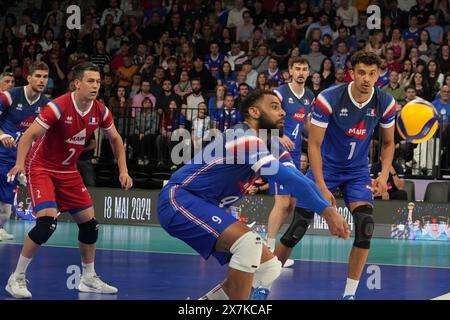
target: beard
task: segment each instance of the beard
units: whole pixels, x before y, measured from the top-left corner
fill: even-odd
[[[278,126],[276,122],[270,119],[265,113],[261,111],[261,116],[259,120],[259,128],[262,129],[268,130],[268,134],[271,135],[271,131],[274,130],[278,130],[278,137],[282,138],[284,130],[284,125],[280,127]]]
[[[200,93],[201,89],[195,88],[196,89],[192,89],[192,92],[197,95]]]

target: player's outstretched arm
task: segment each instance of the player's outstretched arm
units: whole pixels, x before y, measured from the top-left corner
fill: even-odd
[[[311,123],[309,128],[308,145],[308,155],[310,162],[311,168],[316,182],[319,189],[324,196],[332,205],[332,206],[336,206],[336,201],[334,197],[327,187],[323,176],[322,163],[321,146],[326,132],[326,128],[323,128]]]
[[[374,180],[373,184],[373,188],[374,196],[379,196],[387,191],[387,181],[389,177],[389,171],[392,164],[395,148],[394,135],[395,127],[394,125],[388,128],[382,128],[382,135],[383,141],[382,145],[381,156],[382,170],[378,177]]]
[[[125,150],[122,138],[113,124],[110,128],[104,131],[104,133],[109,140],[113,153],[117,161],[119,169],[119,178],[121,185],[125,190],[129,190],[133,185],[132,178],[128,175],[128,171],[126,161],[126,157]]]
[[[348,224],[342,216],[338,214],[335,208],[331,206],[329,202],[324,197],[313,182],[298,172],[298,170],[288,166],[286,166],[276,160],[275,161],[279,164],[272,162],[274,166],[278,165],[278,174],[268,177],[285,186],[290,190],[293,196],[297,199],[299,207],[309,209],[321,215],[328,222],[330,233],[346,239],[349,237],[350,233]]]
[[[33,141],[46,132],[46,129],[42,126],[36,121],[34,121],[31,126],[27,129],[21,138],[19,142],[17,153],[16,163],[14,167],[8,172],[8,179],[13,181],[17,174],[24,174],[25,160],[31,145]]]

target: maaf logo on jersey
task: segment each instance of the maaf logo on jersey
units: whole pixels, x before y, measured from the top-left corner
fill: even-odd
[[[30,127],[34,120],[34,118],[33,117],[29,117],[23,120],[18,124],[17,125],[18,128],[26,130],[27,129]]]
[[[349,130],[345,133],[349,136],[359,139],[363,140],[367,138],[367,130],[365,127],[365,123],[364,121],[360,121],[355,127],[348,129]]]
[[[294,114],[292,118],[297,121],[302,122],[306,121],[305,120],[305,111],[303,106],[301,109]]]

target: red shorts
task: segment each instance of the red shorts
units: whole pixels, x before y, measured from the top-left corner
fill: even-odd
[[[78,172],[60,173],[43,170],[33,170],[27,173],[28,187],[29,194],[31,198],[35,215],[41,210],[47,208],[55,208],[61,212],[67,212],[74,214],[82,211],[92,206],[92,200],[85,186],[81,176]]]

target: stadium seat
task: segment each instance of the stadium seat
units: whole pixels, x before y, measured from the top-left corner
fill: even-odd
[[[448,182],[430,182],[427,186],[424,198],[425,203],[426,202],[448,202],[450,199],[450,183]]]
[[[407,200],[410,201],[415,201],[415,186],[414,181],[406,180],[405,181],[404,191],[405,190],[407,194]]]

